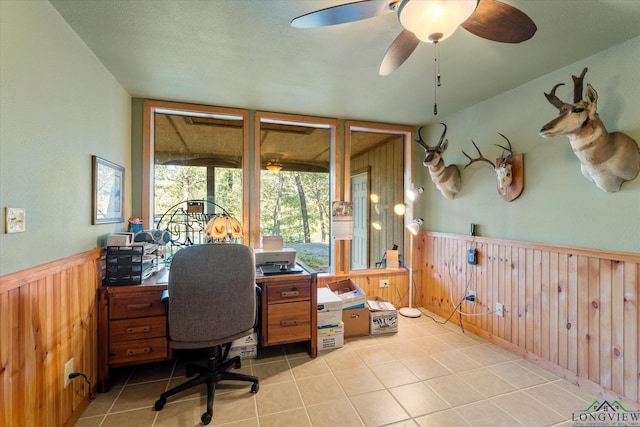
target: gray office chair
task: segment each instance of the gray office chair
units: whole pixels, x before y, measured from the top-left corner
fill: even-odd
[[[257,377],[227,371],[232,365],[237,369],[241,367],[240,356],[221,362],[223,357],[222,346],[251,333],[256,319],[255,259],[251,248],[238,244],[209,244],[185,247],[177,252],[172,259],[169,273],[167,319],[169,344],[176,349],[208,349],[208,367],[187,364],[187,376],[195,372],[200,375],[162,394],[155,404],[155,411],[161,411],[168,397],[200,384],[207,384],[207,408],[201,419],[206,426],[212,419],[214,393],[217,382],[224,380],[247,381],[252,382],[251,392],[256,393],[260,385]]]

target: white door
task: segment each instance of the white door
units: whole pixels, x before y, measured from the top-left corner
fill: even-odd
[[[368,190],[368,174],[367,172],[351,176],[351,197],[353,205],[353,235],[351,245],[351,270],[368,269],[368,201],[369,197]]]

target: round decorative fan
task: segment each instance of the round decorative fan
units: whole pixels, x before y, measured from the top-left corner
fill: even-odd
[[[537,29],[536,25],[525,13],[514,7],[497,0],[366,0],[336,6],[319,10],[297,17],[290,22],[292,26],[298,28],[309,28],[327,26],[352,22],[396,12],[403,29],[388,49],[382,61],[379,72],[382,76],[390,74],[405,62],[421,41],[433,43],[438,43],[454,33],[459,26],[479,37],[498,42],[509,43],[519,43],[532,38]]]

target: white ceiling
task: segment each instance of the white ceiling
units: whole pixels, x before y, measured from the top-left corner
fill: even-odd
[[[422,43],[401,67],[389,76],[379,76],[378,69],[386,50],[402,29],[394,13],[354,23],[314,29],[295,29],[288,24],[295,17],[315,10],[349,2],[345,0],[129,0],[49,0],[62,16],[105,66],[133,97],[148,98],[339,118],[414,125],[434,121],[434,46]],[[504,0],[531,16],[539,29],[531,40],[515,45],[503,44],[481,39],[460,28],[439,46],[442,86],[438,92],[439,116],[451,113],[499,94],[598,52],[640,35],[640,0]]]

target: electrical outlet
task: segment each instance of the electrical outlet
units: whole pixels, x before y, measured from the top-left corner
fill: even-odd
[[[474,303],[476,302],[476,291],[474,290],[468,290],[467,297],[466,295],[466,300],[471,302]]]
[[[73,373],[74,373],[74,360],[75,359],[71,358],[65,363],[64,368],[64,388],[68,388],[67,387],[71,381],[68,376]]]
[[[379,280],[379,287],[381,288],[385,288],[389,287],[389,280],[387,279],[383,279]]]
[[[497,316],[502,317],[504,316],[504,307],[502,303],[496,303],[495,312]]]

